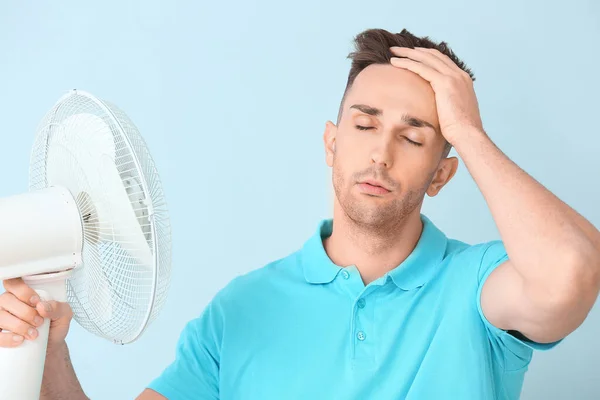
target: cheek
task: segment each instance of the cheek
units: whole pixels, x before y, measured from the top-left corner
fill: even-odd
[[[398,181],[403,182],[406,186],[415,188],[425,186],[429,181],[432,173],[435,169],[426,155],[422,153],[409,154],[408,152],[396,159],[393,170],[392,175]]]
[[[365,132],[357,131],[346,137],[344,143],[347,153],[351,154],[355,158],[365,157],[370,155],[371,151],[379,145],[377,136],[370,132]]]
[[[337,163],[343,170],[348,172],[348,173],[360,171],[368,167],[372,152],[373,145],[372,141],[366,140],[357,136],[349,135],[337,142],[336,151],[334,155],[334,163]]]
[[[333,167],[332,168],[333,177],[339,182],[345,180],[344,175],[345,177],[345,172],[348,168],[344,166],[343,158],[338,155],[334,155]]]
[[[348,185],[352,182],[353,178],[353,174],[360,170],[360,168],[352,164],[351,160],[353,159],[338,155],[335,156],[332,171],[334,184],[336,185],[338,189],[345,190]]]

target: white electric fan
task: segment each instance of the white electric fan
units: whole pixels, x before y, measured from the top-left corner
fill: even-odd
[[[73,90],[64,95],[46,115],[38,127],[30,162],[29,192],[0,199],[0,280],[21,277],[45,300],[68,301],[73,309],[75,320],[88,331],[119,344],[135,341],[160,312],[168,290],[171,265],[171,238],[170,223],[159,175],[143,139],[130,119],[118,108],[83,91]],[[18,348],[0,349],[0,400],[39,400],[50,323],[47,319],[39,329],[39,337],[31,341],[26,339]]]

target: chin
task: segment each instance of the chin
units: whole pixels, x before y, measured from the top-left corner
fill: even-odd
[[[366,195],[362,193],[356,194],[347,193],[346,197],[342,199],[341,206],[350,219],[361,225],[377,227],[394,225],[403,221],[417,209],[421,203],[420,196],[416,196],[416,193],[401,198],[389,196],[385,196],[381,197]]]
[[[378,205],[373,203],[372,199],[365,201],[364,200],[348,204],[343,207],[346,213],[352,220],[358,224],[366,226],[373,226],[373,227],[392,224],[397,222],[399,216],[403,214],[401,209],[399,209],[391,203],[384,205]]]

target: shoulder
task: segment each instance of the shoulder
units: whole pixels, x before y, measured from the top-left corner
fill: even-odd
[[[271,262],[261,267],[236,277],[217,292],[198,317],[191,320],[187,325],[185,331],[198,335],[202,332],[209,332],[219,337],[226,330],[226,326],[239,325],[262,318],[265,310],[270,304],[281,304],[276,300],[289,292],[288,287],[303,276],[298,261],[298,253],[296,252],[282,258]]]
[[[487,275],[497,266],[507,259],[507,255],[504,243],[500,240],[494,240],[482,242],[474,244],[470,244],[454,239],[448,239],[447,250],[444,258],[444,262],[452,265],[454,270],[461,270],[472,275],[476,274],[479,281]]]
[[[277,293],[285,292],[287,288],[304,281],[302,268],[300,262],[300,251],[296,251],[282,258],[270,262],[265,265],[233,278],[226,286],[217,293],[213,300],[213,302],[226,309],[230,307],[250,302],[265,301],[272,300]]]

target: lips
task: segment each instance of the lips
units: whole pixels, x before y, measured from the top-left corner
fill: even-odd
[[[385,187],[380,183],[376,181],[368,180],[359,183],[358,185],[361,191],[367,194],[374,195],[385,195],[391,191]]]
[[[387,191],[391,191],[385,185],[378,181],[374,180],[364,180],[366,181],[362,181],[361,184],[366,184],[374,187],[378,187],[386,190]]]

